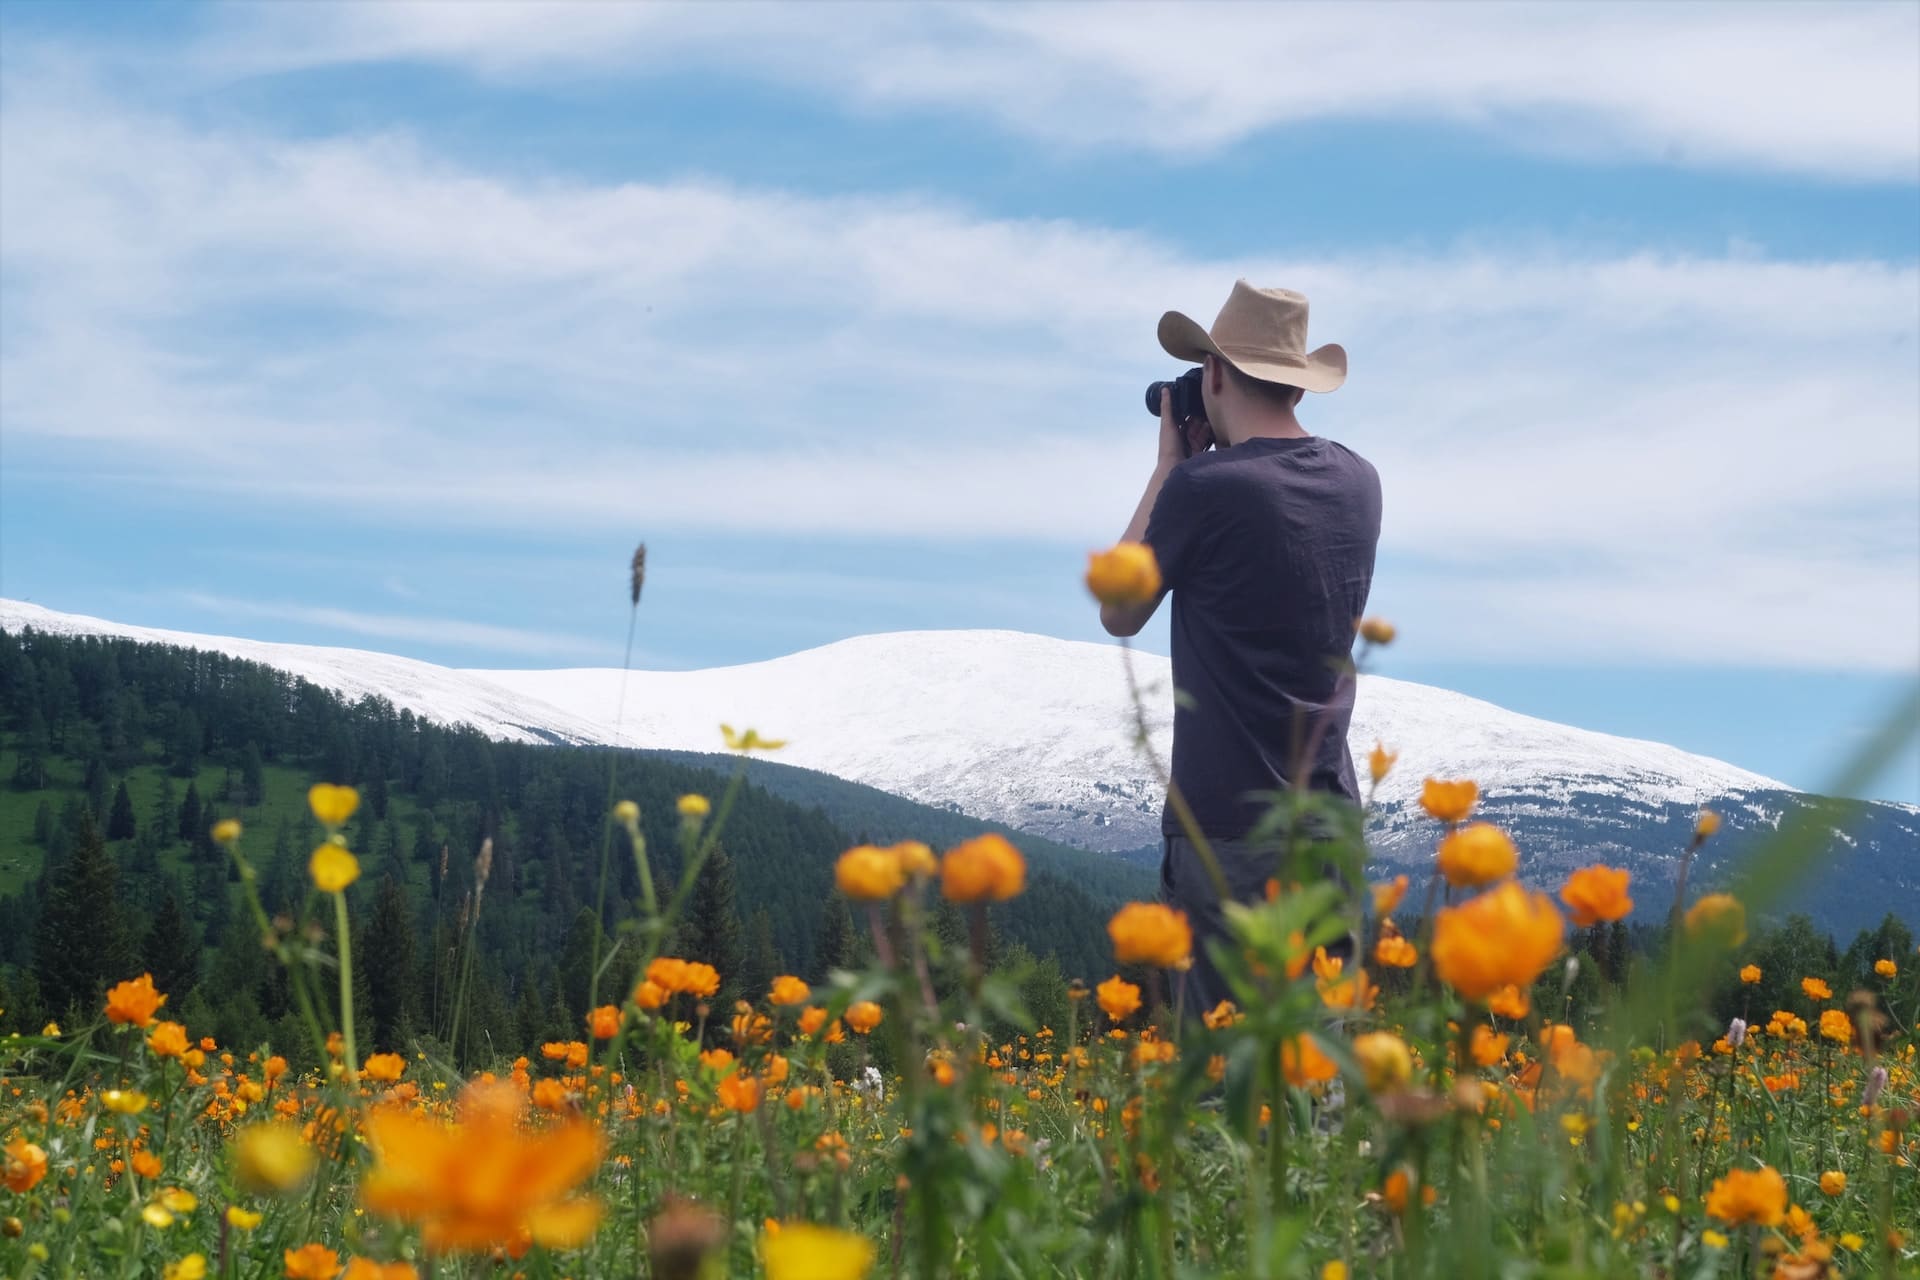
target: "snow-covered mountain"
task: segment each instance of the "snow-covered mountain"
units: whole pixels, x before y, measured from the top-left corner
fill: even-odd
[[[114,636],[216,651],[277,667],[353,698],[372,693],[434,721],[466,724],[503,739],[696,751],[718,751],[722,722],[789,741],[777,759],[1085,848],[1126,853],[1158,840],[1160,789],[1137,740],[1122,648],[1004,631],[903,632],[860,637],[764,662],[694,671],[458,670],[383,654],[146,629],[0,600],[0,628]],[[1400,757],[1379,791],[1370,839],[1383,860],[1413,862],[1431,848],[1432,827],[1412,804],[1424,776],[1473,777],[1482,787],[1485,814],[1515,830],[1537,873],[1604,857],[1655,874],[1683,846],[1694,809],[1709,804],[1729,815],[1729,854],[1744,832],[1768,832],[1808,800],[1778,781],[1662,744],[1597,733],[1517,714],[1450,691],[1379,676],[1362,676],[1351,738],[1356,757],[1382,741]],[[1863,806],[1869,830],[1835,830],[1836,849],[1892,854],[1892,899],[1920,901],[1920,808],[1880,804]],[[1133,654],[1156,751],[1165,760],[1173,695],[1166,658]]]

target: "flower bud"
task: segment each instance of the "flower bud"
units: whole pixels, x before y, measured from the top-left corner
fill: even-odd
[[[1743,1043],[1747,1033],[1748,1025],[1744,1019],[1734,1017],[1729,1024],[1725,1037],[1729,1045],[1734,1048],[1740,1047]]]

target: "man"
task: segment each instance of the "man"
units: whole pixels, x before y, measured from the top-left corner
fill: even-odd
[[[1122,540],[1150,545],[1173,603],[1171,634],[1173,682],[1183,696],[1175,711],[1172,780],[1239,899],[1257,899],[1274,868],[1273,852],[1252,850],[1244,840],[1265,807],[1249,793],[1286,789],[1304,777],[1306,787],[1360,799],[1347,736],[1355,684],[1342,678],[1367,601],[1381,520],[1381,491],[1375,468],[1347,447],[1304,431],[1295,412],[1306,391],[1331,392],[1344,382],[1347,356],[1336,343],[1306,351],[1307,299],[1294,291],[1254,288],[1237,282],[1210,332],[1177,311],[1164,314],[1157,330],[1162,347],[1178,359],[1201,364],[1204,416],[1174,422],[1170,393],[1162,393],[1158,461]],[[1219,896],[1170,798],[1163,815],[1162,894],[1190,917],[1196,941],[1188,1008],[1206,1009],[1231,995],[1206,955],[1204,941],[1225,931]],[[1102,624],[1114,636],[1135,636],[1158,608],[1159,598],[1141,605],[1102,605]]]

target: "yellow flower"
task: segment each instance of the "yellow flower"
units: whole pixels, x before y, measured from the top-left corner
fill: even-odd
[[[1703,896],[1690,907],[1684,917],[1685,931],[1690,938],[1709,941],[1728,950],[1742,945],[1747,937],[1745,907],[1730,894],[1717,893]]]
[[[1396,629],[1389,621],[1376,617],[1369,617],[1362,620],[1358,629],[1360,636],[1370,644],[1385,646],[1392,643],[1397,633]]]
[[[340,893],[360,876],[360,868],[357,858],[342,846],[329,842],[317,847],[311,855],[309,865],[310,876],[317,888],[326,893]]]
[[[308,797],[311,810],[315,818],[324,826],[330,829],[336,829],[344,825],[357,810],[360,800],[357,790],[352,787],[318,782],[310,788]]]
[[[232,844],[240,838],[243,828],[238,820],[229,818],[216,822],[211,829],[211,837],[217,843],[224,845]]]
[[[175,1220],[173,1215],[164,1207],[157,1203],[150,1203],[142,1208],[142,1217],[150,1225],[157,1229],[164,1229],[171,1226]]]
[[[1896,962],[1888,958],[1883,958],[1875,961],[1873,968],[1875,974],[1883,978],[1891,979],[1898,975],[1898,967]]]
[[[304,1186],[316,1163],[316,1156],[299,1131],[286,1123],[267,1123],[243,1128],[233,1139],[236,1172],[242,1187],[257,1194],[290,1194]]]
[[[1471,780],[1444,781],[1429,777],[1424,780],[1420,804],[1429,815],[1442,822],[1457,823],[1464,821],[1471,813],[1478,797],[1478,784]]]
[[[638,804],[630,799],[617,802],[613,810],[613,816],[615,820],[624,826],[632,826],[638,822],[640,812]]]
[[[1724,1177],[1715,1181],[1706,1198],[1706,1211],[1709,1216],[1731,1225],[1751,1224],[1766,1227],[1778,1226],[1784,1219],[1787,1203],[1787,1187],[1778,1170],[1763,1165],[1757,1170],[1732,1170]]]
[[[228,1224],[237,1230],[248,1231],[257,1227],[263,1219],[263,1214],[234,1205],[227,1208],[225,1218]]]
[[[1429,954],[1440,977],[1469,999],[1483,1000],[1510,986],[1527,988],[1560,952],[1564,934],[1564,921],[1550,900],[1509,880],[1455,908],[1443,908],[1437,915]]]
[[[1753,964],[1747,964],[1739,971],[1739,977],[1742,983],[1748,985],[1757,985],[1761,980],[1763,975],[1760,967]]]
[[[860,1280],[868,1274],[876,1257],[875,1246],[861,1236],[831,1228],[796,1222],[780,1224],[770,1222],[759,1244],[767,1280]]]
[[[1697,816],[1695,828],[1695,841],[1702,841],[1716,834],[1721,824],[1721,818],[1716,812],[1706,809],[1702,809]]]
[[[1110,920],[1108,927],[1119,965],[1142,964],[1163,968],[1176,968],[1191,957],[1192,933],[1185,914],[1161,904],[1136,902],[1124,905]]]
[[[1114,1022],[1123,1021],[1139,1009],[1141,1001],[1139,986],[1127,982],[1116,975],[1096,987],[1096,997],[1100,1006]]]
[[[1162,578],[1153,550],[1144,544],[1123,542],[1105,551],[1090,554],[1085,582],[1092,595],[1104,605],[1127,606],[1147,604],[1157,599],[1162,589]]]
[[[1702,1232],[1702,1243],[1711,1248],[1723,1250],[1728,1247],[1729,1241],[1727,1236],[1715,1230],[1709,1229]]]
[[[57,1021],[48,1021],[40,1031],[41,1036],[49,1038],[59,1038],[63,1033]]]
[[[144,1028],[150,1026],[158,1009],[166,1003],[167,995],[157,992],[151,974],[143,973],[139,978],[121,982],[108,991],[105,1010],[109,1021]]]
[[[1843,1171],[1825,1171],[1819,1177],[1819,1185],[1822,1192],[1831,1197],[1837,1197],[1845,1192],[1848,1182],[1848,1175]]]
[[[185,1256],[175,1262],[167,1264],[163,1273],[164,1280],[203,1280],[207,1274],[207,1261],[204,1255],[196,1252]]]
[[[1397,760],[1399,753],[1389,753],[1382,743],[1376,742],[1369,756],[1369,771],[1372,782],[1376,784],[1384,780]]]
[[[1326,1262],[1321,1271],[1320,1280],[1348,1280],[1348,1268],[1344,1262],[1337,1260]]]
[[[100,1095],[102,1104],[108,1111],[124,1115],[135,1115],[145,1111],[149,1104],[150,1099],[145,1093],[135,1090],[110,1089]]]
[[[1413,1067],[1410,1049],[1399,1037],[1389,1032],[1379,1031],[1359,1035],[1353,1042],[1353,1050],[1369,1089],[1376,1093],[1391,1093],[1405,1087],[1410,1080]]]
[[[1449,833],[1440,844],[1436,855],[1438,868],[1449,884],[1456,888],[1470,888],[1492,883],[1512,875],[1517,864],[1517,851],[1511,839],[1499,827],[1479,821]]]
[[[683,819],[696,820],[706,818],[711,813],[711,803],[705,795],[690,793],[679,797],[676,803],[677,812]]]
[[[1023,892],[1026,872],[1024,856],[1004,836],[990,832],[962,843],[947,852],[941,863],[941,885],[943,894],[948,900],[960,903],[1008,900]]]
[[[841,893],[853,901],[883,901],[890,898],[905,885],[906,874],[897,855],[872,845],[862,845],[848,850],[840,856],[835,865],[835,882]]]
[[[742,752],[763,751],[775,751],[787,745],[787,740],[776,740],[763,738],[755,729],[750,728],[742,732],[736,732],[730,725],[722,724],[721,728],[724,742],[728,749]]]
[[[929,846],[919,841],[901,841],[887,848],[895,856],[904,874],[911,879],[922,879],[932,876],[938,870],[938,860]]]
[[[1571,874],[1559,894],[1570,910],[1575,927],[1586,928],[1603,921],[1610,922],[1623,919],[1632,911],[1634,904],[1628,893],[1631,871],[1598,865],[1578,869]]]

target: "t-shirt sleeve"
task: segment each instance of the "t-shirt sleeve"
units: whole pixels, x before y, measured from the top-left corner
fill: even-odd
[[[1199,558],[1199,549],[1206,526],[1195,491],[1194,479],[1188,470],[1177,467],[1167,476],[1150,515],[1143,539],[1154,551],[1165,587],[1176,590],[1188,583]]]

